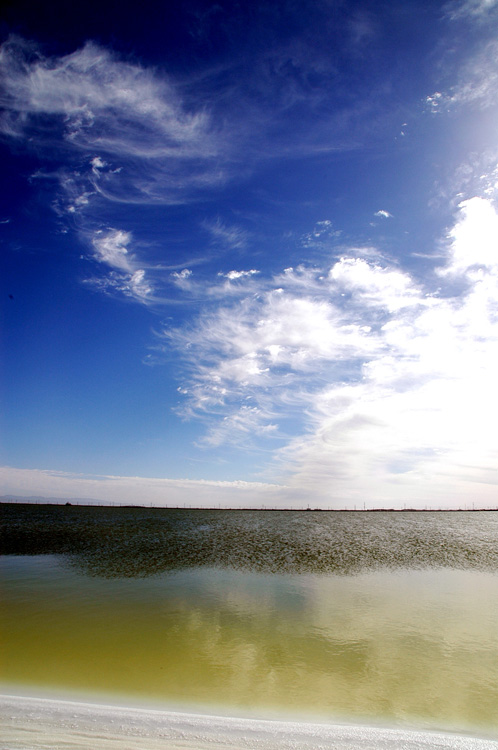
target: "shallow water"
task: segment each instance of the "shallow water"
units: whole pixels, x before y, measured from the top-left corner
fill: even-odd
[[[146,576],[154,573],[201,566],[224,567],[273,573],[330,573],[345,575],[378,569],[443,567],[498,571],[498,512],[345,512],[176,510],[140,508],[79,507],[5,504],[1,509],[4,531],[1,550],[2,554],[62,554],[88,574],[106,577]]]
[[[236,713],[251,711],[256,714],[288,712],[295,716],[315,716],[331,721],[357,721],[498,734],[498,613],[497,514],[375,514],[178,512],[119,509],[101,514],[103,509],[37,509],[10,515],[6,538],[11,547],[28,539],[32,555],[9,554],[1,558],[4,658],[2,672],[5,683],[88,693],[101,693],[160,704]]]

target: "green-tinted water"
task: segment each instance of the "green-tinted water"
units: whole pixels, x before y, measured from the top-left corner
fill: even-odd
[[[498,730],[498,514],[352,514],[172,512],[122,509],[8,508],[4,549],[10,552],[31,551],[32,555],[9,554],[1,558],[4,644],[3,678],[7,683],[112,693],[198,707],[284,711],[350,720],[401,722],[446,728]]]

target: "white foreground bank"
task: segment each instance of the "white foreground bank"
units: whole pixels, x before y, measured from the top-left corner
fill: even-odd
[[[0,695],[1,750],[124,750],[261,750],[498,750],[498,740],[443,733],[372,727],[235,718],[103,705],[38,698]]]

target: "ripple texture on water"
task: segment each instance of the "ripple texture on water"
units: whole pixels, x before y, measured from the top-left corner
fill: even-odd
[[[145,576],[166,571],[200,566],[223,567],[272,573],[319,573],[352,574],[379,569],[442,567],[498,571],[498,512],[344,512],[185,510],[149,508],[119,508],[4,504],[2,508],[2,532],[0,552],[4,554],[64,554],[89,574],[108,577]]]

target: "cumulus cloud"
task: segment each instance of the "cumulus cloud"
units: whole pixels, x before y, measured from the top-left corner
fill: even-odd
[[[467,274],[472,273],[476,279],[476,273],[483,279],[482,269],[494,275],[498,273],[498,217],[492,203],[488,200],[480,197],[475,197],[460,203],[460,217],[449,233],[450,247],[450,256],[448,264],[440,270],[440,274]]]
[[[218,275],[226,278],[231,281],[255,275],[260,271],[253,269],[246,271],[239,271],[233,270],[227,273],[223,273],[221,271]]]
[[[329,278],[333,283],[337,283],[345,292],[349,292],[357,304],[379,310],[385,310],[389,314],[421,303],[420,291],[409,275],[398,270],[389,269],[373,263],[362,258],[343,258],[329,270]]]
[[[375,211],[375,216],[383,218],[392,218],[392,214],[390,212],[383,209],[381,209],[376,212]]]
[[[258,292],[228,304],[220,303],[206,311],[191,328],[164,331],[169,343],[186,353],[191,375],[182,388],[185,400],[184,414],[209,420],[205,442],[212,447],[227,443],[255,444],[285,437],[285,419],[301,422],[300,436],[288,438],[284,449],[275,444],[277,460],[273,467],[292,488],[343,502],[362,501],[365,496],[379,503],[427,502],[429,497],[444,504],[449,496],[456,502],[471,490],[486,501],[492,498],[497,482],[493,466],[498,444],[495,426],[498,416],[495,394],[498,352],[498,216],[491,201],[478,197],[461,202],[453,227],[448,231],[446,265],[435,269],[431,285],[423,288],[407,273],[369,258],[344,257],[334,261],[328,269],[306,268],[290,269],[264,284],[261,278]],[[447,287],[437,288],[447,279]]]

